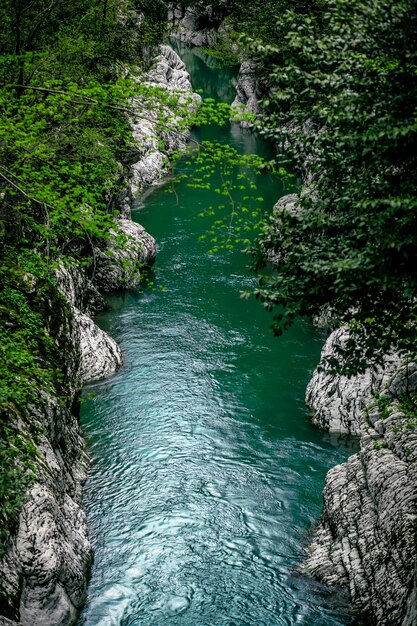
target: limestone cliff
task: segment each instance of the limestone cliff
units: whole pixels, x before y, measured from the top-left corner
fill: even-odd
[[[133,166],[131,190],[120,199],[122,216],[118,218],[108,240],[92,251],[93,271],[88,278],[72,259],[64,258],[55,273],[56,287],[48,301],[44,302],[44,320],[46,329],[58,348],[63,381],[49,386],[47,394],[40,390],[40,402],[27,408],[26,416],[10,413],[7,418],[29,445],[33,459],[33,478],[28,485],[15,532],[8,542],[5,555],[0,561],[0,624],[30,626],[65,626],[73,623],[85,600],[87,575],[92,555],[85,515],[82,509],[82,486],[85,481],[88,461],[78,419],[80,390],[83,383],[113,374],[122,364],[122,354],[115,341],[95,325],[91,315],[105,305],[101,292],[138,286],[142,267],[152,262],[156,253],[156,242],[142,227],[130,220],[130,204],[135,194],[161,179],[171,151],[186,144],[186,130],[178,130],[172,122],[163,132],[152,118],[153,111],[145,111],[141,105],[140,116],[131,118],[133,134],[142,147],[138,162]],[[179,90],[184,98],[191,97],[191,87],[181,59],[168,46],[161,46],[153,68],[146,79],[169,90]],[[177,112],[165,109],[166,117],[181,120]],[[161,134],[164,134],[165,148],[161,148]],[[27,289],[36,290],[37,286],[30,284]]]
[[[307,402],[312,412],[312,419],[318,426],[329,431],[354,434],[360,436],[360,451],[349,458],[347,462],[332,469],[328,474],[323,496],[324,502],[323,512],[308,551],[309,555],[304,567],[305,571],[328,584],[348,587],[354,607],[379,626],[410,626],[417,623],[416,579],[417,537],[417,423],[414,410],[408,395],[417,385],[417,365],[403,362],[397,354],[386,355],[383,365],[376,371],[369,371],[351,378],[333,375],[322,361],[324,369],[316,371],[307,389]],[[347,330],[339,329],[331,334],[322,352],[322,359],[334,353],[336,345],[347,340]]]
[[[262,93],[262,88],[260,78],[260,69],[254,61],[243,61],[240,67],[238,81],[236,88],[236,97],[232,104],[232,109],[235,110],[237,118],[244,117],[240,123],[243,129],[251,127],[252,123],[248,117],[256,115],[260,112],[259,99]]]
[[[220,29],[226,13],[220,6],[213,7],[212,5],[208,4],[204,6],[189,7],[184,10],[178,9],[171,10],[170,15],[170,20],[173,25],[172,37],[187,45],[199,47],[210,46],[215,43]]]

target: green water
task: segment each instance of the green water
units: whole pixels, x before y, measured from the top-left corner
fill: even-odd
[[[125,365],[115,377],[89,386],[85,393],[96,394],[83,404],[82,421],[93,462],[85,492],[86,508],[95,551],[88,603],[79,623],[86,626],[276,626],[280,625],[331,626],[354,624],[342,597],[297,574],[309,531],[320,513],[325,472],[351,454],[353,444],[319,432],[309,424],[304,403],[305,387],[319,356],[323,338],[307,324],[298,324],[284,338],[274,339],[269,329],[270,318],[257,302],[239,299],[239,292],[255,284],[246,267],[247,259],[237,251],[208,256],[208,243],[197,240],[206,223],[196,215],[213,201],[211,192],[189,189],[183,184],[177,186],[178,199],[161,188],[155,189],[133,215],[157,238],[159,249],[152,290],[116,294],[110,297],[111,311],[99,316],[99,324],[119,342],[125,354]],[[195,87],[214,97],[231,101],[233,70],[210,69],[191,51],[183,53]],[[195,134],[235,145],[242,151],[270,155],[272,147],[235,127],[225,129],[207,128]],[[277,181],[265,176],[258,181],[261,193],[270,207],[283,192]]]

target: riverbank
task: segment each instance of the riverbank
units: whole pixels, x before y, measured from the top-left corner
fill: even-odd
[[[412,626],[417,620],[416,583],[416,559],[417,511],[416,506],[417,464],[417,422],[410,394],[417,385],[417,366],[413,363],[408,363],[395,354],[387,355],[380,369],[349,378],[329,373],[324,360],[326,355],[334,354],[337,344],[347,340],[347,331],[337,330],[330,335],[323,350],[321,364],[325,371],[316,370],[307,388],[307,403],[310,408],[313,422],[322,429],[337,433],[347,433],[358,436],[360,441],[360,452],[349,458],[348,462],[334,468],[328,474],[324,491],[324,508],[303,570],[328,584],[348,587],[353,604],[364,616],[380,625]]]
[[[54,339],[65,358],[62,364],[68,395],[64,399],[52,386],[41,409],[28,406],[28,414],[22,418],[17,415],[10,416],[17,435],[31,450],[31,482],[25,494],[15,531],[6,544],[6,550],[0,562],[2,619],[28,626],[66,625],[71,624],[85,601],[86,582],[92,554],[82,501],[81,489],[86,477],[88,460],[79,424],[79,394],[82,383],[113,374],[122,365],[122,354],[115,341],[97,326],[91,316],[105,305],[100,293],[116,289],[134,287],[140,283],[142,267],[153,262],[156,250],[154,239],[139,225],[129,219],[131,201],[135,194],[146,186],[161,180],[171,152],[185,145],[186,132],[171,125],[171,133],[164,128],[165,148],[161,148],[161,131],[158,122],[159,111],[155,109],[147,113],[147,123],[141,121],[144,112],[142,103],[133,101],[132,107],[139,110],[138,120],[132,112],[133,134],[143,151],[133,167],[132,190],[120,197],[121,215],[115,222],[106,246],[93,251],[94,269],[93,277],[88,279],[80,268],[66,264],[64,259],[56,274],[57,291],[52,285],[49,308],[42,321],[54,333]],[[183,63],[169,47],[162,46],[147,80],[151,85],[191,96],[191,88]],[[30,283],[26,291],[31,294],[37,287]]]

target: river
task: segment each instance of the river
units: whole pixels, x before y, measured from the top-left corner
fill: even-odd
[[[85,491],[85,503],[95,551],[87,605],[80,619],[79,626],[295,626],[341,626],[355,623],[343,597],[297,574],[309,532],[320,514],[321,497],[326,471],[354,451],[354,443],[318,431],[309,423],[304,401],[305,388],[320,353],[323,337],[307,323],[299,323],[281,339],[274,338],[269,328],[271,319],[257,301],[240,299],[239,292],[255,284],[246,266],[248,261],[238,250],[209,255],[207,242],[198,240],[208,224],[197,214],[214,201],[214,191],[191,189],[182,181],[174,194],[159,186],[134,210],[134,216],[158,241],[159,250],[151,288],[110,295],[111,310],[98,316],[98,324],[120,343],[126,360],[118,375],[87,387],[81,415],[92,463]],[[235,70],[211,68],[190,49],[183,52],[194,86],[206,95],[231,102]],[[243,152],[272,156],[270,144],[234,127],[197,129],[194,136],[228,143]],[[258,179],[258,190],[270,207],[286,190],[265,173]]]

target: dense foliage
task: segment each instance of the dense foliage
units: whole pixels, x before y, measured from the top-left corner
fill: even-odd
[[[71,229],[72,238],[98,235],[106,230],[106,214],[110,214],[109,199],[121,176],[121,163],[127,159],[130,148],[128,119],[123,109],[136,86],[127,74],[127,64],[143,60],[144,40],[154,38],[143,25],[145,21],[134,7],[110,1],[91,3],[86,7],[80,2],[26,2],[20,0],[2,5],[0,41],[1,102],[2,106],[1,133],[3,140],[1,145],[2,215],[7,227],[3,227],[1,234],[6,243],[22,243],[29,229],[33,245],[33,235],[38,233],[39,245],[46,247],[48,256],[59,238],[66,239],[65,224]],[[124,9],[128,18],[121,20],[120,13]]]
[[[329,306],[335,324],[348,323],[355,336],[349,344],[344,370],[348,373],[373,361],[392,346],[415,354],[417,311],[417,193],[417,117],[417,13],[415,0],[327,0],[308,15],[294,7],[276,16],[276,39],[272,44],[253,39],[248,43],[270,69],[270,93],[263,103],[267,111],[261,123],[262,130],[277,142],[282,155],[303,168],[305,181],[297,212],[278,211],[273,215],[257,254],[258,267],[263,264],[263,251],[266,245],[275,260],[275,271],[263,279],[257,294],[268,308],[274,311],[274,330],[278,335],[300,315],[314,316]]]
[[[347,323],[351,330],[351,339],[343,349],[343,359],[332,364],[349,374],[379,360],[390,347],[415,355],[417,311],[416,298],[416,207],[417,5],[415,0],[273,0],[251,2],[220,0],[210,5],[229,25],[236,45],[236,32],[240,32],[239,50],[258,63],[258,72],[265,94],[263,104],[264,114],[257,124],[257,130],[272,138],[278,146],[277,161],[299,171],[304,181],[297,212],[277,211],[271,217],[254,255],[257,270],[265,266],[265,258],[274,258],[274,270],[261,277],[261,285],[256,294],[274,314],[274,331],[279,335],[300,316],[315,316],[327,312],[334,326]],[[204,12],[204,2],[181,0],[181,7],[193,6]],[[222,42],[219,54],[226,56]]]
[[[36,449],[33,442],[40,427],[33,416],[52,396],[65,403],[72,382],[66,380],[60,347],[62,340],[57,334],[65,329],[71,315],[54,284],[54,272],[59,262],[82,264],[88,274],[94,271],[94,249],[104,242],[117,214],[117,194],[126,184],[127,167],[141,149],[132,141],[129,120],[131,96],[139,98],[144,102],[162,97],[158,90],[148,88],[132,78],[148,67],[152,46],[160,41],[165,28],[166,6],[159,2],[101,0],[85,3],[78,0],[8,0],[0,6],[0,205],[0,474],[0,548],[15,520],[26,484],[32,479]]]

